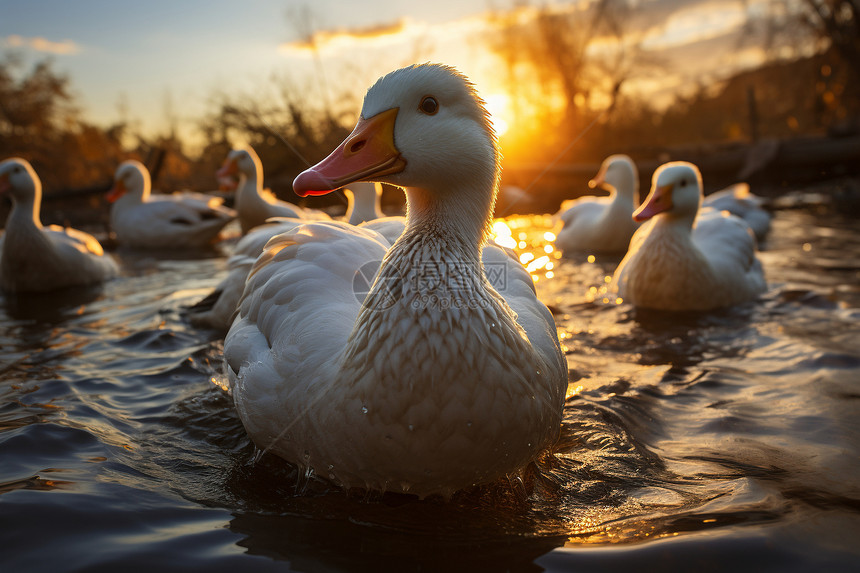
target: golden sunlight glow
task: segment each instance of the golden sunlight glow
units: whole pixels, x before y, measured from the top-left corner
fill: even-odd
[[[517,247],[517,241],[513,238],[511,229],[503,220],[498,220],[493,223],[492,229],[494,242],[500,246],[513,249],[513,248]]]
[[[581,393],[584,388],[583,385],[579,385],[573,386],[572,384],[568,386],[566,394],[564,399],[568,399]]]
[[[539,269],[543,268],[550,261],[549,257],[545,256],[541,256],[531,262],[527,265],[526,270],[530,273],[532,273]]]
[[[509,95],[498,93],[487,95],[485,99],[486,108],[490,114],[492,123],[497,137],[501,137],[505,135],[510,127],[511,109],[511,101]]]

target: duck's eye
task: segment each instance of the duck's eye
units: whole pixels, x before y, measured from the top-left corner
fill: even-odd
[[[422,100],[419,106],[419,110],[428,115],[435,115],[438,111],[439,105],[436,99],[432,96],[425,96]]]
[[[687,180],[685,179],[681,179],[680,184],[681,187],[685,187],[687,184]]]

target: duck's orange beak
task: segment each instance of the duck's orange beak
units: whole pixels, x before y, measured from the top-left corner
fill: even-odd
[[[604,178],[602,173],[598,173],[593,179],[589,180],[588,185],[590,189],[602,188],[605,182]]]
[[[634,221],[641,222],[651,218],[658,214],[672,209],[673,205],[672,198],[673,184],[662,186],[655,186],[643,203],[632,215]]]
[[[234,176],[238,174],[238,165],[236,161],[232,159],[227,159],[217,171],[215,175],[219,178],[229,177]]]
[[[367,181],[379,177],[400,172],[406,167],[406,161],[401,155],[394,142],[394,127],[399,108],[392,108],[367,119],[361,118],[350,135],[325,159],[297,176],[293,183],[294,192],[301,197],[325,194],[356,181]]]
[[[228,158],[224,163],[216,172],[216,176],[219,184],[219,189],[223,191],[231,191],[235,190],[238,184],[235,178],[238,174],[238,165],[236,161]]]
[[[115,181],[114,185],[107,193],[106,197],[109,202],[113,203],[125,194],[127,190],[122,180],[120,179]]]

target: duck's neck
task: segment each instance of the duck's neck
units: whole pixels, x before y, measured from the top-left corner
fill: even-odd
[[[147,202],[151,194],[151,186],[143,182],[141,182],[132,188],[124,195],[117,200],[117,203],[132,205],[142,204]]]
[[[241,174],[241,178],[239,187],[240,191],[240,197],[249,198],[253,196],[259,196],[260,192],[262,189],[262,175],[256,165],[255,168],[245,172],[244,170]]]
[[[345,218],[351,225],[357,225],[363,222],[373,220],[382,216],[380,204],[380,197],[375,188],[369,189],[362,186],[358,186],[354,189],[350,190],[347,195],[349,203]]]
[[[496,181],[487,181],[480,183],[476,182],[470,187],[465,185],[454,189],[447,189],[441,192],[419,188],[407,188],[407,222],[403,237],[425,237],[428,244],[438,240],[440,245],[455,246],[457,251],[475,261],[480,261],[481,251],[489,233],[496,191],[490,192],[486,188],[496,185]]]
[[[657,215],[654,222],[655,230],[663,234],[670,234],[673,238],[672,240],[678,243],[692,242],[692,229],[695,218],[695,214],[681,213],[671,211],[663,213]]]
[[[8,218],[7,225],[7,231],[13,228],[27,229],[25,228],[42,229],[40,218],[41,190],[38,185],[31,196],[21,200],[17,200],[13,201],[13,206]]]
[[[25,273],[26,269],[41,263],[45,256],[50,254],[50,241],[45,233],[39,217],[40,194],[38,190],[34,197],[28,198],[22,201],[13,201],[13,206],[6,222],[5,234],[0,261],[0,274],[6,286],[14,283],[11,277],[20,276]]]
[[[487,296],[488,287],[481,264],[481,255],[491,217],[494,194],[485,189],[458,189],[445,195],[425,189],[409,188],[407,192],[407,227],[382,260],[377,279],[365,301],[365,306],[359,316],[356,331],[363,322],[377,323],[380,308],[397,316],[413,315],[428,306],[443,311],[451,305],[469,305]],[[396,300],[388,298],[393,292]]]

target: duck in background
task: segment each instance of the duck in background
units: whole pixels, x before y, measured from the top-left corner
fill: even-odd
[[[350,225],[358,225],[364,222],[379,219],[384,217],[381,207],[382,185],[378,183],[368,182],[352,182],[349,188],[342,189],[348,201],[348,206],[344,218]]]
[[[223,206],[220,198],[199,193],[179,192],[172,194],[152,194],[150,175],[146,167],[137,160],[128,160],[119,165],[115,174],[113,187],[108,193],[108,199],[111,203],[110,223],[119,246],[137,249],[192,249],[208,247],[216,241],[223,228],[237,216],[235,211]]]
[[[225,334],[230,327],[249,272],[255,260],[262,252],[269,240],[279,234],[291,231],[308,221],[303,219],[274,217],[269,219],[267,223],[253,228],[238,242],[234,251],[228,260],[227,276],[205,298],[188,308],[189,318],[195,326],[213,329]],[[348,208],[344,218],[350,225],[358,225],[378,231],[392,244],[405,227],[404,217],[384,217],[380,205],[382,187],[379,183],[361,182],[353,182],[344,192],[348,200]]]
[[[566,253],[576,252],[600,254],[622,254],[627,251],[631,237],[639,225],[631,218],[638,201],[639,180],[637,168],[632,159],[625,155],[618,154],[610,156],[604,160],[596,176],[589,183],[589,187],[609,190],[609,196],[603,197],[588,196],[563,202],[560,211],[553,216],[564,224],[558,233],[555,243],[556,247]]]
[[[222,187],[228,190],[232,188],[236,191],[235,206],[243,235],[253,228],[265,224],[271,217],[280,217],[310,221],[331,219],[328,215],[321,211],[313,209],[305,209],[297,205],[277,199],[271,191],[263,188],[263,167],[258,155],[250,146],[244,146],[231,150],[217,175]]]
[[[376,231],[339,222],[309,223],[272,239],[250,271],[238,312],[224,343],[226,367],[239,417],[257,445],[343,487],[449,496],[453,491],[515,475],[553,443],[558,434],[568,373],[551,314],[536,296],[531,277],[517,260],[500,248],[486,245],[499,177],[499,152],[488,115],[470,82],[450,67],[426,64],[397,70],[378,80],[366,94],[359,122],[350,136],[323,161],[298,176],[293,187],[299,195],[320,195],[359,180],[372,180],[406,188],[408,226],[392,246]],[[356,279],[371,279],[370,292],[358,292]],[[504,266],[505,273],[485,274],[484,265]]]
[[[703,311],[730,306],[753,300],[765,291],[766,285],[761,264],[756,257],[756,242],[751,229],[742,219],[723,211],[713,211],[699,214],[702,198],[702,178],[697,166],[686,162],[673,162],[660,166],[653,175],[651,191],[645,201],[632,216],[638,222],[648,221],[633,235],[629,250],[614,273],[613,286],[624,301],[637,307],[676,311]]]
[[[42,189],[41,181],[29,162],[20,158],[11,158],[0,163],[0,195],[9,193],[13,206],[7,220],[2,243],[2,257],[0,261],[0,285],[5,291],[13,293],[52,291],[69,287],[97,284],[114,277],[118,274],[118,267],[112,258],[105,254],[100,243],[90,234],[71,228],[64,228],[57,225],[43,226],[40,220]]]
[[[772,218],[771,213],[764,208],[765,200],[751,192],[748,184],[742,182],[705,196],[702,204],[703,208],[710,208],[720,211],[726,211],[743,219],[753,231],[758,243],[763,242],[769,232]]]

